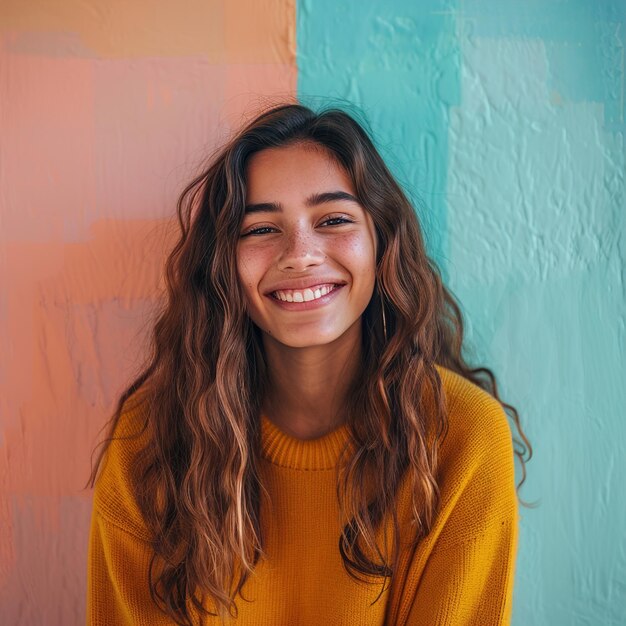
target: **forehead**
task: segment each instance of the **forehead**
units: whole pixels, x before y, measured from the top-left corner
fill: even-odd
[[[307,195],[313,191],[324,191],[331,188],[340,189],[354,193],[352,182],[348,174],[327,149],[317,144],[300,143],[282,147],[268,148],[256,153],[250,157],[246,169],[246,180],[247,202],[255,202],[274,199],[265,194]]]

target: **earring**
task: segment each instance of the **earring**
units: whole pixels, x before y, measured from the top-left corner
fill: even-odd
[[[379,287],[378,290],[380,301],[382,317],[384,338],[384,339],[386,343],[388,339],[387,334],[387,330],[385,312],[385,308],[383,295],[382,291]]]
[[[383,324],[383,328],[385,341],[386,343],[388,339],[387,334],[386,320],[385,317],[384,305],[381,301],[381,305]]]

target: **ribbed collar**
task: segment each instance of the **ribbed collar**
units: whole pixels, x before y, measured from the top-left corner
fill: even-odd
[[[334,469],[344,446],[349,439],[349,427],[346,422],[336,429],[317,439],[303,440],[291,436],[279,429],[265,414],[261,413],[261,432],[262,440],[261,444],[262,456],[272,463],[279,466],[299,470],[321,470]]]

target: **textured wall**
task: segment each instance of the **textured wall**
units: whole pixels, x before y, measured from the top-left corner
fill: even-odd
[[[494,368],[503,397],[517,407],[535,450],[521,497],[541,503],[537,509],[521,508],[521,530],[513,616],[515,625],[626,625],[626,501],[623,484],[626,473],[626,227],[624,122],[626,13],[625,2],[476,0],[453,2],[391,0],[338,6],[331,0],[300,1],[297,14],[298,94],[312,99],[325,94],[359,103],[400,178],[424,201],[420,209],[430,249],[461,302],[478,362]]]
[[[173,215],[175,198],[217,141],[258,104],[258,95],[271,98],[295,94],[295,4],[289,0],[160,2],[108,0],[4,0],[0,5],[0,180],[1,186],[0,277],[0,624],[67,626],[84,623],[86,549],[92,493],[81,490],[89,472],[90,454],[113,401],[136,366],[159,281],[168,231],[166,220]]]
[[[135,368],[156,295],[175,197],[210,149],[256,104],[256,94],[273,97],[295,93],[295,46],[297,25],[298,94],[314,103],[329,96],[357,102],[370,122],[378,143],[418,207],[431,252],[463,306],[478,361],[494,368],[504,397],[516,406],[536,450],[521,497],[541,501],[538,509],[523,509],[513,618],[516,625],[626,624],[626,501],[621,483],[626,472],[626,363],[624,78],[626,23],[623,1],[403,1],[339,3],[328,0],[217,2],[158,3],[93,0],[4,0],[0,6],[0,286],[0,622],[11,624],[83,624],[86,544],[91,499],[82,489],[89,467],[89,454],[114,398]]]

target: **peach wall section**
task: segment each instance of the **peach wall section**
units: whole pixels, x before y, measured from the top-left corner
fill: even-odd
[[[82,490],[90,470],[90,454],[119,393],[139,365],[161,281],[165,252],[174,239],[172,222],[177,194],[231,129],[264,104],[295,96],[295,1],[187,2],[32,0],[27,3],[10,0],[0,5],[0,510],[0,624],[84,624],[86,554],[91,492]]]

